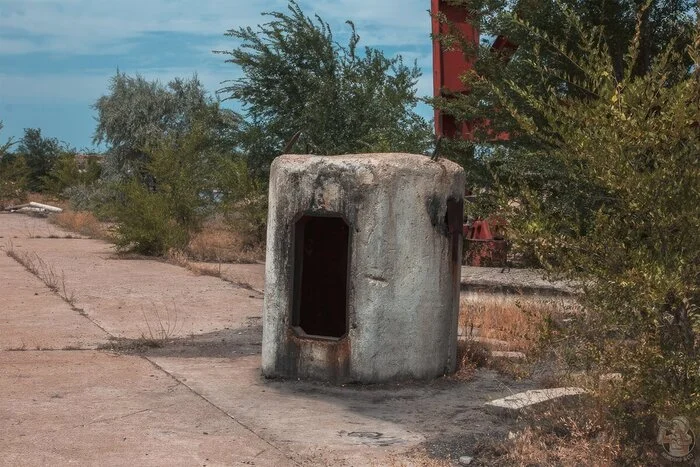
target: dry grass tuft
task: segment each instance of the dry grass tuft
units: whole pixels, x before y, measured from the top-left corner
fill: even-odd
[[[61,213],[53,214],[49,217],[50,221],[60,227],[80,234],[92,238],[105,240],[109,241],[111,238],[108,227],[97,219],[90,211],[73,211],[67,210]]]
[[[456,372],[450,377],[459,381],[467,381],[473,378],[477,368],[483,367],[488,362],[488,352],[484,345],[477,341],[471,340],[459,340],[457,345],[456,366]]]
[[[187,247],[187,253],[190,259],[196,261],[232,263],[254,263],[264,260],[265,252],[265,244],[257,244],[246,238],[244,234],[233,229],[219,219],[213,219],[206,223],[201,231],[193,235]]]
[[[52,264],[48,263],[35,252],[27,252],[15,250],[11,242],[6,245],[5,251],[7,255],[22,265],[28,271],[41,280],[52,292],[56,293],[72,307],[75,301],[74,293],[67,290],[63,270],[59,274]]]
[[[495,465],[524,466],[533,466],[592,465],[599,466],[616,465],[620,459],[624,457],[624,449],[619,434],[614,431],[606,420],[603,411],[590,402],[583,402],[574,408],[553,406],[550,410],[532,415],[525,428],[498,448],[500,455],[491,463]]]
[[[186,253],[176,249],[169,249],[163,259],[168,263],[189,269],[189,265],[190,265],[188,257]],[[120,253],[119,256],[120,259],[152,259],[141,255],[136,255],[132,253]]]
[[[165,261],[171,264],[187,269],[196,275],[215,277],[241,288],[261,293],[263,292],[244,280],[240,280],[234,276],[232,278],[230,274],[225,274],[222,268],[223,262],[199,264],[191,261],[186,253],[178,250],[170,249],[165,257]]]
[[[503,350],[519,351],[527,353],[535,349],[539,342],[545,325],[562,307],[562,299],[546,299],[535,297],[523,297],[516,300],[504,298],[485,298],[481,296],[466,296],[461,299],[460,306],[459,326],[466,335],[477,335],[482,338],[494,339],[508,342],[508,348]]]
[[[141,337],[144,341],[160,343],[168,341],[179,335],[183,327],[183,323],[180,321],[177,307],[174,302],[171,310],[166,304],[160,312],[154,303],[151,310],[150,317],[142,307],[142,313],[146,327]]]

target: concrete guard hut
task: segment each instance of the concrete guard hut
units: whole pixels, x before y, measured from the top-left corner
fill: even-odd
[[[282,155],[271,166],[262,349],[262,371],[266,377],[308,378],[328,381],[373,383],[409,379],[430,379],[455,370],[462,241],[464,172],[458,165],[446,160],[433,161],[425,156],[391,153],[333,156]]]

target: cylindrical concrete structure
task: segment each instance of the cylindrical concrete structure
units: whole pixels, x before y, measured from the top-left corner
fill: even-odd
[[[326,157],[299,155],[286,155],[276,158],[271,167],[263,329],[262,367],[264,376],[320,379],[337,382],[353,381],[371,383],[405,379],[426,379],[452,372],[455,367],[461,262],[464,177],[462,168],[447,160],[433,161],[424,156],[405,154],[364,154]]]

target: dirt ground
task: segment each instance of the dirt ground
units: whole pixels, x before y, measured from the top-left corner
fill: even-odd
[[[371,386],[351,385],[339,387],[302,381],[265,380],[260,373],[261,322],[263,277],[262,265],[221,265],[221,275],[228,281],[155,260],[119,260],[110,244],[69,234],[41,219],[12,214],[0,214],[0,323],[0,463],[8,465],[351,465],[422,465],[415,453],[455,463],[458,456],[471,455],[481,442],[506,438],[516,421],[485,410],[484,402],[535,386],[532,381],[515,381],[489,370],[479,371],[467,382],[445,377],[432,382]],[[55,292],[7,254],[7,250],[41,259],[59,284]]]

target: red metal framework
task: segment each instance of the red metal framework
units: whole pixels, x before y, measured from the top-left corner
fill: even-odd
[[[459,45],[453,48],[445,49],[437,38],[440,34],[448,34],[450,26],[467,41],[477,46],[479,41],[479,30],[467,19],[467,11],[462,7],[451,5],[441,0],[431,0],[431,7],[433,42],[433,61],[434,95],[446,97],[456,94],[469,92],[460,79],[463,74],[473,68],[474,61],[466,56]],[[464,138],[469,138],[472,132],[472,122],[457,122],[453,116],[444,114],[436,108],[435,113],[435,129],[436,135],[451,138],[459,137]],[[441,20],[446,18],[446,22]]]
[[[443,46],[438,38],[442,34],[454,33],[460,35],[463,40],[478,48],[480,36],[478,28],[468,19],[468,11],[462,7],[451,5],[442,0],[431,0],[431,7],[433,42],[433,63],[434,97],[454,98],[460,94],[466,94],[470,92],[461,80],[461,76],[473,68],[475,59],[464,53],[460,44],[448,49]],[[507,242],[500,232],[492,232],[493,229],[500,230],[503,224],[499,219],[476,219],[472,223],[464,225],[464,262],[474,266],[484,266],[505,265],[507,257]],[[458,121],[451,115],[446,114],[435,108],[435,131],[437,137],[472,139],[475,126],[486,127],[488,132],[489,120],[467,121]],[[492,45],[492,50],[502,54],[506,63],[510,58],[518,46],[499,34]],[[491,138],[504,140],[510,138],[507,133],[493,134]]]
[[[440,34],[447,34],[451,32],[461,35],[462,39],[476,47],[479,45],[480,35],[478,28],[468,19],[468,11],[463,7],[451,5],[442,0],[431,0],[431,7],[433,42],[433,73],[434,95],[449,98],[459,94],[467,94],[469,90],[460,79],[462,75],[473,68],[475,59],[467,56],[458,44],[453,48],[445,49],[437,38]],[[435,108],[435,132],[437,137],[472,139],[474,125],[488,126],[488,121],[457,122],[453,116],[444,114],[439,110]],[[508,62],[517,49],[517,45],[508,40],[504,35],[497,35],[491,47],[494,52],[502,54],[504,62]],[[492,135],[494,139],[509,139],[507,134]]]

